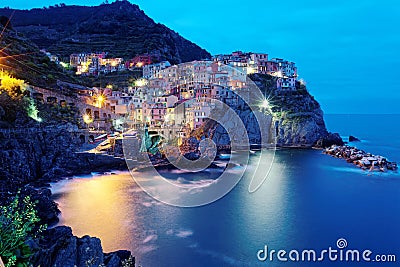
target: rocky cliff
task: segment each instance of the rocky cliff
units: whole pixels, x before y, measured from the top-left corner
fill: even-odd
[[[234,120],[234,116],[228,112],[223,108],[216,108],[212,111],[212,115],[218,118],[218,123],[214,120],[209,120],[201,127],[191,133],[191,137],[195,137],[199,140],[208,137],[212,138],[215,143],[222,147],[231,144],[232,138],[239,143],[244,143],[269,145],[274,144],[279,147],[327,147],[333,144],[341,145],[344,143],[338,133],[330,133],[326,128],[323,116],[323,112],[318,102],[310,95],[305,86],[298,81],[296,85],[296,90],[285,92],[277,88],[277,78],[269,75],[259,74],[254,74],[249,77],[258,87],[268,101],[268,106],[259,110],[257,106],[255,112],[261,112],[262,115],[256,116],[254,112],[245,104],[235,109],[235,113],[239,116],[247,132],[247,134],[240,131],[240,125]],[[260,126],[266,136],[261,137]]]
[[[269,75],[258,74],[254,74],[249,77],[260,89],[268,100],[269,109],[271,110],[273,120],[271,126],[271,132],[275,134],[277,145],[288,147],[292,146],[317,147],[326,147],[335,144],[341,145],[344,143],[338,133],[328,133],[323,116],[323,112],[319,104],[307,90],[305,86],[299,82],[296,83],[296,90],[288,92],[283,92],[277,89],[276,84],[277,78]]]
[[[327,147],[333,144],[341,145],[344,143],[338,133],[330,133],[326,128],[323,116],[323,112],[318,102],[310,95],[305,86],[298,82],[294,91],[286,92],[277,89],[276,83],[277,78],[269,75],[258,74],[254,74],[249,77],[258,87],[268,101],[267,111],[262,111],[264,114],[257,119],[255,115],[248,106],[239,107],[235,111],[246,128],[248,140],[249,144],[270,144],[274,143],[280,147]],[[224,109],[216,109],[213,110],[213,115],[219,118],[219,123],[212,120],[207,121],[203,126],[190,134],[198,139],[206,137],[211,137],[217,145],[223,146],[230,144],[231,140],[229,136],[239,142],[244,142],[244,133],[238,131],[239,127],[233,120],[232,114],[227,113]],[[265,132],[267,140],[261,139],[261,134],[260,127]]]
[[[15,187],[31,182],[40,181],[52,181],[62,176],[86,173],[97,170],[106,170],[124,167],[125,161],[111,157],[87,153],[76,153],[80,147],[80,137],[81,133],[71,125],[64,125],[62,126],[47,128],[17,128],[0,130],[0,162],[3,166],[0,170],[1,183],[12,180]]]

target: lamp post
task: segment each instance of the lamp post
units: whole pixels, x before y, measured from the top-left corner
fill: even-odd
[[[84,114],[83,116],[83,120],[87,126],[88,131],[89,129],[89,124],[93,122],[93,118],[88,114]]]
[[[97,120],[98,124],[98,132],[100,127],[99,120],[100,122],[100,112],[101,114],[100,109],[101,109],[104,102],[105,102],[106,98],[103,94],[99,94],[96,98],[96,105],[98,108],[98,116]]]

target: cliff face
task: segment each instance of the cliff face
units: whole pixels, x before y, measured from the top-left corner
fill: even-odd
[[[138,6],[125,1],[117,1],[113,3],[90,7],[84,6],[73,6],[57,5],[53,7],[38,9],[26,10],[0,9],[0,15],[9,16],[15,11],[11,21],[13,28],[22,33],[37,45],[53,53],[67,58],[71,53],[108,51],[112,56],[129,59],[138,54],[149,53],[156,55],[173,63],[178,63],[195,60],[210,58],[210,53],[184,38],[177,33],[163,25],[155,22],[144,13]]]
[[[268,136],[272,136],[270,130],[272,123],[272,117],[268,115],[263,115],[262,118],[258,117],[259,121],[254,113],[250,109],[246,108],[239,109],[235,111],[241,121],[241,123],[234,119],[231,113],[223,109],[216,108],[212,112],[218,119],[218,123],[212,120],[205,123],[204,126],[194,132],[195,137],[208,136],[218,145],[223,147],[227,145],[245,147],[247,143],[252,144],[270,143],[273,140],[262,140],[261,135],[260,126],[263,129],[267,129]]]
[[[268,100],[269,105],[268,112],[263,111],[261,114],[257,115],[247,106],[241,106],[234,111],[243,123],[247,133],[241,132],[238,124],[234,122],[232,114],[229,114],[226,110],[215,108],[212,112],[215,117],[219,118],[219,123],[212,120],[207,121],[203,126],[193,132],[191,136],[200,140],[204,137],[211,137],[215,143],[220,146],[229,145],[234,138],[238,144],[243,143],[270,145],[274,143],[279,147],[327,147],[333,144],[342,145],[343,142],[338,133],[330,133],[326,128],[323,116],[323,112],[318,102],[308,92],[305,86],[298,83],[295,91],[288,93],[284,93],[276,88],[276,77],[260,74],[254,74],[249,77],[260,89]],[[262,131],[266,136],[261,137]]]
[[[65,125],[63,126],[48,128],[25,128],[4,129],[0,130],[0,162],[2,166],[0,170],[0,191],[4,191],[12,185],[16,188],[31,182],[35,182],[40,179],[41,181],[48,182],[63,176],[86,173],[96,170],[101,171],[116,168],[120,168],[124,166],[124,160],[105,156],[87,153],[76,153],[79,149],[81,145],[80,140],[80,134],[73,125]]]
[[[305,86],[297,82],[295,91],[288,93],[284,93],[278,90],[276,86],[276,77],[268,75],[256,74],[249,76],[267,97],[272,114],[273,120],[271,127],[271,131],[276,135],[277,146],[284,146],[325,147],[334,144],[344,144],[338,133],[330,133],[326,128],[323,116],[323,112],[318,102],[310,95]]]

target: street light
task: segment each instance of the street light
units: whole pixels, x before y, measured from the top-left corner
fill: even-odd
[[[270,107],[269,106],[269,103],[267,99],[264,99],[262,103],[261,107],[266,108]]]
[[[87,126],[88,128],[89,124],[93,122],[93,118],[88,114],[84,114],[83,117],[84,122],[88,125]]]
[[[137,87],[141,87],[146,86],[148,82],[147,81],[146,79],[140,79],[135,81],[135,86]]]
[[[106,97],[104,95],[100,94],[99,96],[98,94],[96,101],[97,99],[97,101],[96,105],[100,108],[101,108],[106,99]]]

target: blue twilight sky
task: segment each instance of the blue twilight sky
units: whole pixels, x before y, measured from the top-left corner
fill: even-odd
[[[282,57],[296,62],[299,69],[299,74],[307,83],[309,90],[321,104],[326,113],[400,113],[400,83],[399,79],[400,55],[400,2],[396,0],[360,0],[356,1],[342,0],[331,1],[311,0],[287,0],[283,1],[257,0],[206,0],[198,1],[176,0],[130,0],[140,6],[148,16],[178,32],[183,36],[203,47],[213,54],[230,52],[236,50],[266,52],[272,57]],[[99,5],[103,0],[62,0],[58,1],[46,0],[15,0],[11,2],[0,0],[0,6],[24,9],[47,6],[63,2],[67,4],[90,5]]]

